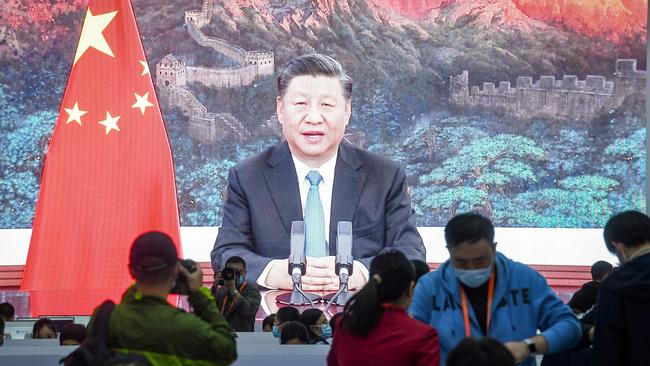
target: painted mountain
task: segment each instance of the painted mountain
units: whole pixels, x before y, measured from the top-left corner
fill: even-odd
[[[355,144],[398,161],[406,167],[419,226],[442,225],[455,213],[474,209],[486,213],[502,226],[599,227],[613,212],[631,208],[645,209],[645,80],[647,33],[647,0],[209,0],[137,0],[133,1],[152,71],[163,66],[162,60],[177,60],[189,70],[205,70],[207,77],[190,77],[186,82],[159,79],[159,95],[174,153],[183,225],[219,225],[222,194],[229,166],[281,139],[275,111],[274,70],[296,55],[317,51],[338,57],[354,79],[353,116],[346,139]],[[0,227],[30,227],[41,163],[62,93],[83,16],[85,1],[46,0],[48,7],[24,0],[5,1],[0,28],[0,63],[7,72],[0,75],[0,148],[9,152],[0,158]],[[195,98],[181,103],[180,94]]]

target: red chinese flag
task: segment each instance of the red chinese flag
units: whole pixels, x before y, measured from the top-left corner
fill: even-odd
[[[102,0],[89,3],[71,71],[46,158],[21,290],[31,292],[30,298],[32,315],[67,315],[88,314],[106,298],[117,300],[132,281],[127,268],[129,249],[134,239],[143,232],[154,230],[165,232],[173,238],[180,252],[179,218],[171,152],[154,88],[130,0]]]

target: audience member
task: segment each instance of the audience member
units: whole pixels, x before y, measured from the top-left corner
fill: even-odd
[[[301,322],[297,321],[289,321],[284,323],[281,331],[280,342],[282,344],[292,345],[305,344],[309,344],[309,339],[308,332],[306,328]]]
[[[275,321],[276,314],[272,313],[263,319],[262,326],[262,331],[265,332],[272,332]]]
[[[414,267],[416,275],[416,281],[415,279],[416,284],[417,282],[423,275],[427,274],[430,270],[430,269],[428,265],[425,261],[414,259],[411,260],[411,261]]]
[[[300,322],[307,328],[309,337],[309,344],[315,344],[320,343],[325,344],[329,344],[326,340],[332,337],[332,329],[325,314],[322,310],[314,308],[307,309],[300,314]]]
[[[59,335],[60,345],[65,346],[80,345],[86,337],[86,327],[81,324],[76,324],[72,323],[64,326]]]
[[[613,270],[613,266],[609,263],[605,261],[598,261],[592,265],[591,270],[592,281],[585,283],[572,297],[568,304],[576,313],[580,314],[586,312],[596,304],[599,285]]]
[[[515,361],[511,352],[499,342],[491,338],[483,338],[479,340],[472,338],[465,338],[450,352],[447,361],[447,366],[515,366]]]
[[[274,324],[272,328],[273,337],[280,338],[282,328],[284,323],[291,321],[299,321],[300,313],[296,308],[290,306],[286,306],[279,309],[276,314]]]
[[[52,339],[57,338],[57,332],[56,325],[51,319],[47,318],[39,318],[35,323],[33,327],[32,338],[37,339]]]
[[[329,321],[330,326],[332,329],[332,333],[333,335],[336,327],[336,323],[338,320],[343,314],[344,313],[340,312],[335,314],[334,314]]]
[[[415,277],[415,271],[412,264],[402,252],[391,250],[375,256],[370,265],[368,283],[347,302],[342,316],[338,322],[327,360],[329,366],[373,365],[377,366],[388,365],[439,365],[439,344],[436,330],[411,318],[406,311],[412,299]]]
[[[513,355],[516,362],[525,365],[535,365],[534,355],[559,352],[572,347],[579,342],[581,334],[580,324],[570,308],[559,299],[540,274],[527,266],[513,261],[496,251],[493,225],[487,218],[475,213],[457,215],[449,221],[445,228],[445,238],[450,257],[438,270],[423,276],[417,284],[410,312],[415,318],[436,328],[440,334],[441,346],[441,364],[445,364],[448,353],[464,338],[490,336],[504,343]],[[538,328],[542,333],[537,335]]]
[[[130,251],[129,271],[136,282],[124,292],[121,300],[112,313],[109,326],[109,336],[111,347],[119,352],[134,352],[145,355],[154,366],[177,364],[228,365],[237,358],[235,339],[232,330],[217,308],[209,289],[202,287],[203,274],[199,266],[191,273],[179,263],[176,247],[170,237],[161,232],[148,232],[135,239]],[[192,315],[170,305],[166,300],[178,277],[183,276],[189,290],[188,301],[194,311]],[[91,334],[94,320],[94,315],[89,325],[89,334]]]
[[[4,303],[0,303],[0,317],[5,321],[11,321],[15,320],[15,310],[13,305],[8,302],[2,302]]]
[[[126,353],[128,354],[119,354],[119,353],[106,360],[102,366],[153,366],[146,357],[136,354]]]
[[[650,326],[650,218],[642,213],[634,211],[626,211],[611,217],[604,227],[604,239],[607,249],[619,258],[621,266],[605,279],[600,286],[595,319],[595,329],[593,351],[593,361],[595,366],[608,365],[645,366],[650,365],[650,337],[648,333]]]
[[[225,266],[229,271],[232,276],[227,280],[222,277],[222,271],[215,272],[213,291],[218,307],[223,315],[235,331],[242,332],[253,332],[254,328],[256,315],[261,302],[261,295],[259,290],[254,283],[246,280],[246,262],[240,256],[233,256],[226,261]],[[220,281],[224,284],[220,285]]]

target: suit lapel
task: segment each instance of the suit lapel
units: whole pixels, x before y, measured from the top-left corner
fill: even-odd
[[[286,232],[290,234],[292,221],[298,220],[302,220],[302,209],[300,201],[300,195],[295,168],[286,141],[280,145],[275,147],[268,161],[264,173],[265,180],[272,199],[285,228]]]
[[[329,249],[330,255],[336,255],[336,238],[338,221],[348,221],[352,222],[366,179],[366,173],[361,170],[362,163],[358,156],[358,151],[343,142],[340,146],[336,165],[331,207],[329,245]]]

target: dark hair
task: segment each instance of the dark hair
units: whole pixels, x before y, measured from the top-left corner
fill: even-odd
[[[139,354],[117,353],[103,363],[103,366],[150,366],[152,365],[148,358]]]
[[[57,329],[56,325],[51,319],[47,318],[39,318],[34,324],[32,334],[32,336],[35,340],[38,336],[39,331],[44,327],[47,327],[51,329],[55,334],[57,333]]]
[[[421,260],[413,259],[411,261],[414,267],[416,275],[415,281],[417,282],[420,278],[421,277],[426,274],[430,271],[430,269],[427,263]]]
[[[13,305],[8,302],[2,302],[4,303],[0,303],[0,317],[1,317],[7,320],[13,319],[15,315],[15,309]]]
[[[447,360],[447,366],[515,366],[515,360],[511,353],[499,342],[491,338],[484,338],[477,340],[470,338],[464,338],[449,354]]]
[[[274,324],[275,319],[276,315],[277,314],[273,313],[264,318],[262,324],[262,329],[263,329],[268,325],[272,327]]]
[[[448,248],[452,248],[463,242],[475,243],[482,239],[487,240],[491,245],[494,241],[494,227],[491,221],[485,217],[477,213],[465,213],[454,216],[447,224],[444,230],[446,243]]]
[[[336,321],[344,314],[341,312],[334,314],[329,321],[330,326],[332,329],[332,334],[333,334],[336,328]]]
[[[79,344],[83,342],[86,337],[86,327],[82,324],[70,323],[72,324],[66,324],[61,331],[59,337],[61,346],[65,340],[76,340]]]
[[[613,216],[606,222],[603,232],[604,240],[607,248],[610,253],[615,254],[616,252],[613,242],[620,242],[626,247],[631,248],[639,246],[650,241],[650,218],[646,215],[637,211],[624,211]]]
[[[278,324],[282,324],[289,321],[298,321],[300,316],[300,315],[299,311],[295,308],[290,306],[286,306],[279,309],[276,314],[276,317]]]
[[[316,324],[320,318],[324,313],[321,309],[311,308],[303,311],[300,315],[299,321],[306,327],[310,340],[317,341],[321,340],[321,337],[315,334],[310,326]]]
[[[369,272],[369,281],[363,288],[350,298],[344,309],[341,324],[342,328],[354,335],[366,337],[369,331],[377,325],[383,313],[382,303],[399,300],[415,279],[415,271],[411,262],[403,253],[397,250],[392,250],[376,256],[371,262]]]
[[[595,281],[599,281],[603,279],[605,277],[612,272],[613,268],[612,264],[608,262],[604,261],[598,261],[591,266],[591,271],[592,279]]]
[[[299,76],[309,75],[314,76],[319,76],[338,77],[342,87],[343,95],[346,100],[350,100],[352,92],[352,80],[337,60],[329,56],[317,53],[313,53],[300,56],[287,62],[277,78],[277,83],[278,93],[280,97],[284,96],[292,79]]]
[[[238,256],[233,256],[229,258],[228,258],[224,265],[224,267],[227,267],[228,264],[236,264],[238,263],[243,265],[243,268],[245,271],[246,267],[246,263],[244,259],[242,257]]]
[[[287,321],[283,326],[281,331],[280,342],[282,344],[287,344],[288,341],[297,338],[303,343],[308,344],[309,342],[308,332],[306,328],[303,324],[298,321]]]

